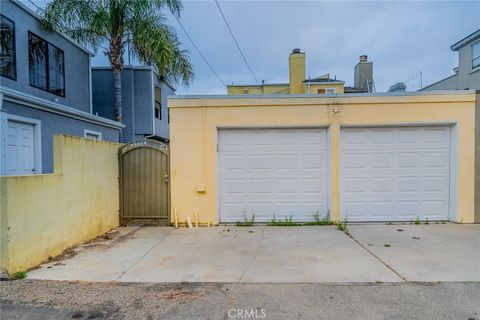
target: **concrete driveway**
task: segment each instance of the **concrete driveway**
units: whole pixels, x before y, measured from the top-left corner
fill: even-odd
[[[416,281],[422,282],[441,281],[480,281],[480,225],[431,224],[427,225],[410,225],[358,224],[349,226],[351,237],[331,226],[274,227],[266,226],[244,227],[225,226],[210,228],[188,229],[184,228],[176,230],[168,227],[130,227],[120,228],[111,233],[111,239],[89,243],[75,250],[76,255],[66,260],[50,262],[27,274],[30,279],[103,281],[138,282],[245,282],[249,283],[282,282],[312,283],[317,282],[393,282]]]

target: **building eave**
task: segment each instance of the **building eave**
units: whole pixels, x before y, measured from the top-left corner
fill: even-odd
[[[243,84],[227,85],[227,89],[229,87],[256,87],[273,86],[289,86],[289,84],[287,83],[272,83],[268,84]]]
[[[476,41],[476,40],[480,39],[480,29],[465,37],[451,46],[451,50],[453,51],[457,51],[461,48],[467,45],[472,42]]]
[[[129,65],[125,65],[121,68],[124,69],[141,70],[150,71],[151,71],[156,75],[160,82],[164,83],[166,85],[174,91],[176,91],[176,88],[167,81],[165,79],[161,79],[159,74],[156,70],[156,69],[151,66],[139,66]],[[110,70],[113,68],[110,66],[96,66],[92,67],[92,70]]]
[[[65,116],[71,118],[116,129],[126,128],[124,124],[85,112],[66,106],[65,105],[27,94],[8,88],[0,86],[0,92],[3,96],[3,100],[21,104],[33,108]]]

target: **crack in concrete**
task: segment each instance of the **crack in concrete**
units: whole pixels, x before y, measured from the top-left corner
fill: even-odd
[[[387,263],[382,260],[381,258],[374,254],[374,253],[361,243],[349,232],[348,236],[356,243],[371,255],[379,261],[386,267],[391,271],[405,282],[410,282],[398,272],[391,266]]]
[[[262,228],[261,237],[261,242],[259,246],[255,255],[252,260],[246,267],[244,271],[240,277],[237,281],[238,282],[240,282],[242,280],[249,268],[254,262],[257,258],[259,254],[263,244],[264,238],[264,233],[265,227]]]
[[[160,240],[156,243],[139,258],[135,261],[124,271],[122,271],[120,275],[114,280],[112,281],[118,281],[129,271],[144,258],[155,248],[169,236],[173,231],[174,230],[170,230],[165,236],[165,237],[158,239]]]

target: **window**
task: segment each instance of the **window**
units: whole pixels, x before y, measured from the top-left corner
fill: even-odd
[[[155,86],[155,118],[159,119],[160,120],[162,119],[161,104],[161,91],[159,87]]]
[[[0,15],[0,75],[11,79],[16,81],[16,59],[15,36],[15,25],[13,21],[9,19],[2,15]]]
[[[472,44],[472,69],[476,69],[476,68],[480,67],[480,42],[479,42]]]
[[[334,94],[336,93],[335,88],[327,88],[326,90],[326,94]]]
[[[335,88],[320,88],[322,89],[317,89],[317,94],[335,94],[336,92]]]
[[[243,92],[243,94],[249,94],[249,90],[248,89],[244,89]]]
[[[63,97],[65,96],[64,52],[60,49],[41,38],[30,32],[28,33],[29,50],[29,82],[31,86],[38,88]]]
[[[86,129],[84,129],[84,138],[94,140],[101,141],[102,139],[102,133]]]

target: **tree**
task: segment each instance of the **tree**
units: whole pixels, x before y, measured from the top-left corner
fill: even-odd
[[[174,28],[166,24],[166,17],[162,11],[166,8],[178,18],[183,7],[180,0],[53,0],[45,7],[43,25],[48,30],[58,30],[85,45],[94,49],[103,48],[104,54],[108,56],[112,69],[114,81],[115,120],[122,123],[121,79],[121,72],[124,62],[123,57],[125,50],[130,50],[130,54],[146,64],[155,66],[158,70],[160,75],[167,81],[178,82],[188,85],[193,78],[193,68],[190,62],[187,50],[182,50]]]

